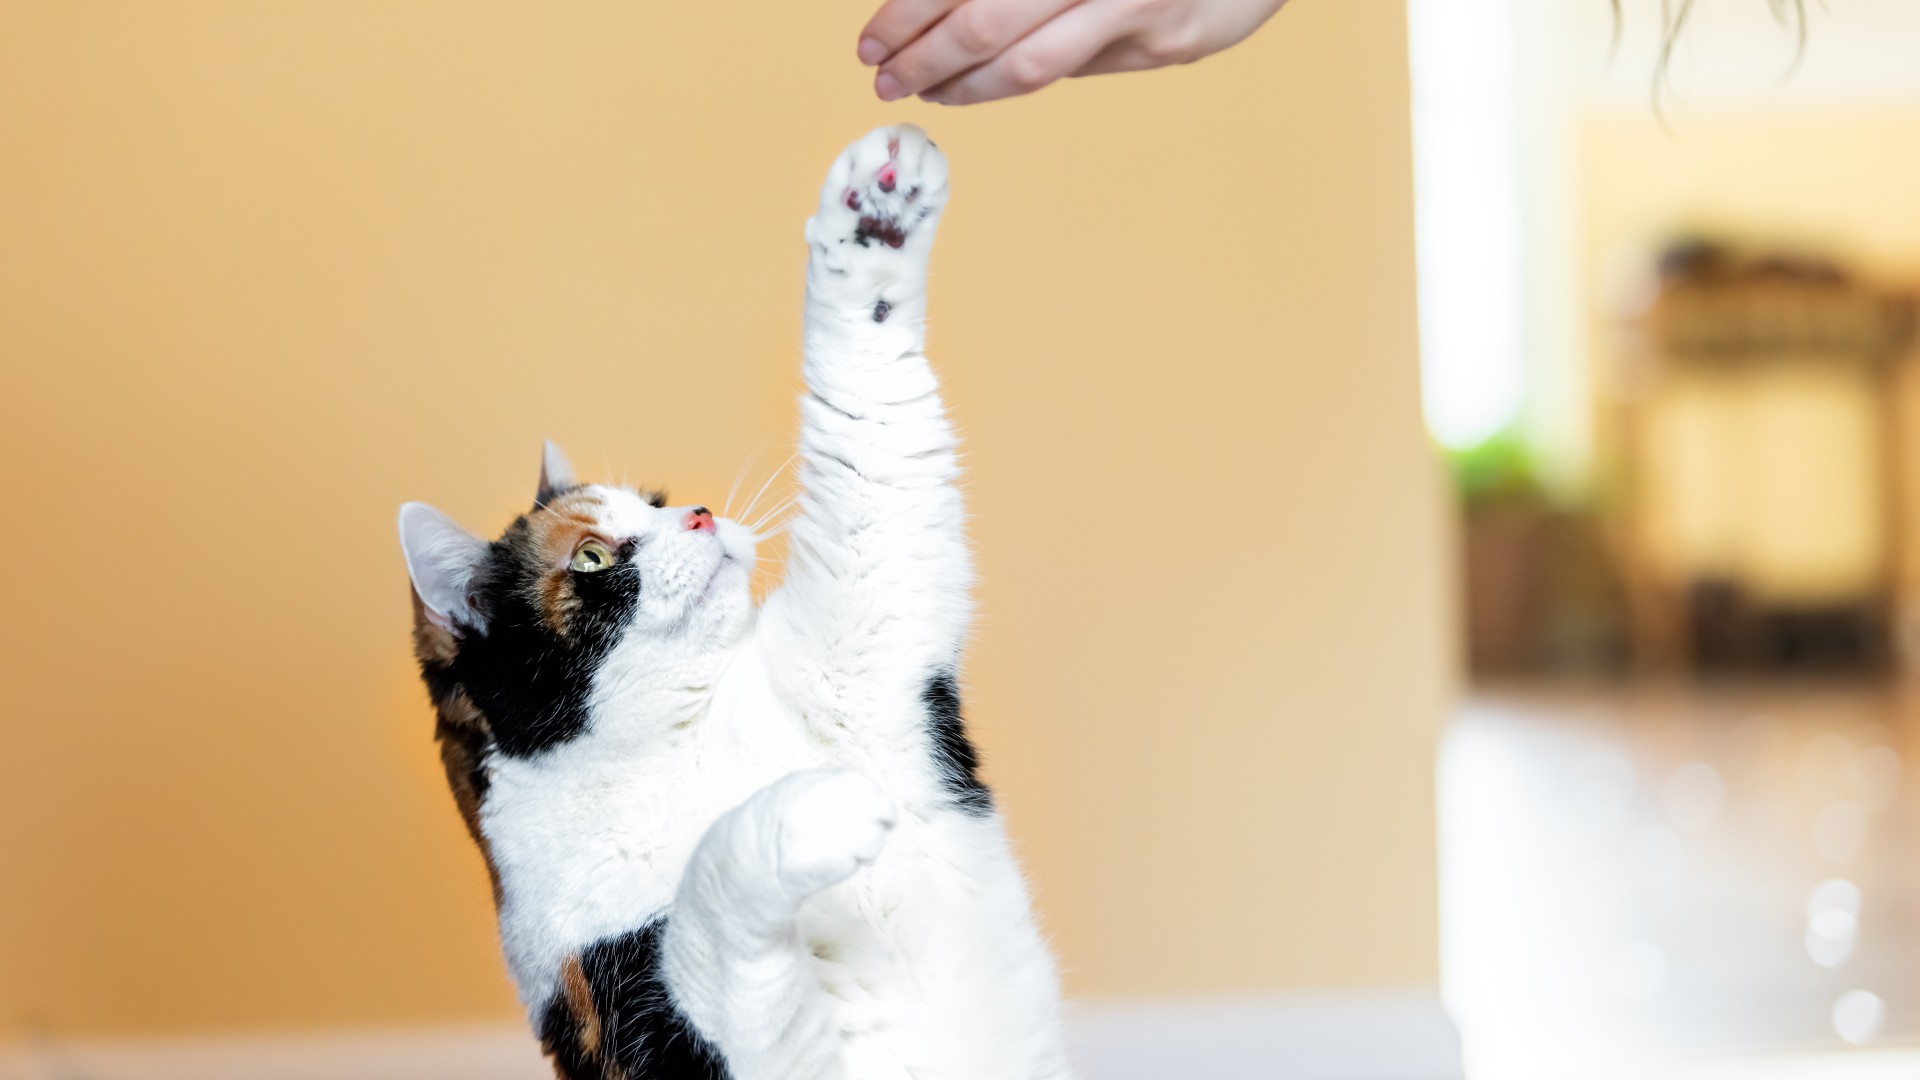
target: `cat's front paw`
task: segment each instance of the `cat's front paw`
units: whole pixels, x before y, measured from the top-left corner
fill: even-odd
[[[771,809],[779,816],[775,828],[777,878],[795,902],[845,879],[877,858],[898,817],[894,800],[874,782],[855,770],[821,769],[794,773],[775,784]]]
[[[833,164],[823,185],[819,210],[807,225],[816,263],[834,274],[856,274],[869,265],[882,272],[913,272],[923,265],[938,218],[947,198],[947,165],[944,155],[919,127],[906,124],[876,129],[849,146]]]

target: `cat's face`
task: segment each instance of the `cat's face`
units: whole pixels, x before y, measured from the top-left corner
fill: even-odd
[[[550,493],[493,544],[473,590],[479,619],[488,625],[509,617],[521,622],[536,622],[556,638],[583,642],[590,638],[637,634],[656,639],[686,638],[692,646],[732,636],[748,609],[747,583],[754,557],[754,543],[743,527],[713,517],[704,506],[668,507],[663,496],[613,486],[573,485]]]
[[[416,647],[430,684],[440,681],[468,698],[503,747],[536,751],[567,737],[586,722],[585,705],[596,673],[617,647],[656,658],[664,670],[718,654],[741,638],[750,624],[754,539],[744,526],[712,516],[703,506],[668,507],[663,497],[614,486],[576,484],[558,452],[549,447],[536,505],[490,544],[473,537],[438,511],[416,502],[401,509],[400,533],[416,598]]]

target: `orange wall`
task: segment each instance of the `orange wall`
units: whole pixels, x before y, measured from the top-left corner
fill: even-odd
[[[685,498],[718,499],[757,445],[763,473],[793,429],[803,219],[833,152],[867,126],[905,116],[931,127],[956,164],[956,196],[936,259],[934,347],[968,443],[984,611],[970,675],[973,715],[1076,994],[1171,993],[1425,984],[1436,980],[1430,749],[1446,688],[1441,498],[1417,415],[1404,15],[1392,0],[1300,0],[1250,46],[1198,68],[1064,86],[1034,99],[965,112],[877,105],[850,54],[865,2],[727,6],[197,2],[21,5],[0,16],[0,467],[11,512],[1,533],[0,1030],[82,1033],[390,1022],[510,1013],[482,871],[445,793],[407,646],[407,592],[391,521],[401,500],[426,497],[476,527],[496,528],[529,499],[540,437],[560,438],[586,473],[665,482]]]

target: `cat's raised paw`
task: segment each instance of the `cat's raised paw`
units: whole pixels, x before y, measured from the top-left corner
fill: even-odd
[[[877,858],[898,817],[894,800],[873,781],[855,770],[822,768],[793,774],[776,783],[777,872],[782,883],[797,900],[841,881]]]
[[[809,223],[808,235],[818,257],[824,258],[832,270],[843,272],[865,252],[882,253],[890,251],[918,254],[922,259],[947,195],[947,165],[943,154],[919,127],[906,124],[873,130],[847,148],[834,163],[823,186],[819,211]]]

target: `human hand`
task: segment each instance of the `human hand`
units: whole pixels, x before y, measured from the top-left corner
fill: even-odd
[[[1279,10],[1286,0],[886,0],[862,31],[857,53],[862,62],[877,67],[874,92],[885,102],[916,95],[930,102],[955,105],[976,103],[1034,92],[1063,77],[1141,70],[1193,62],[1243,41]]]

